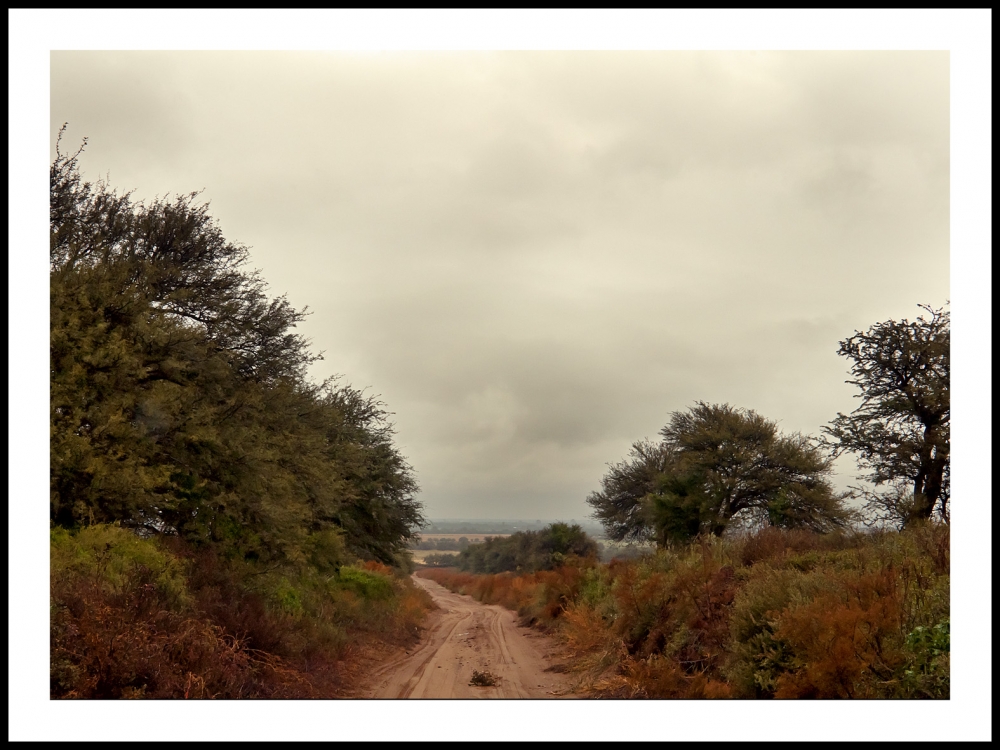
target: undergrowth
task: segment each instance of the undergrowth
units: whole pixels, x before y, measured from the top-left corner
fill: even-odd
[[[220,559],[211,549],[196,549],[177,540],[142,539],[115,525],[94,525],[74,533],[58,528],[51,532],[51,664],[50,693],[52,698],[326,698],[338,695],[344,686],[344,666],[366,642],[407,643],[416,637],[423,614],[432,606],[428,595],[414,587],[401,572],[372,561],[321,572],[311,565],[270,568]]]
[[[473,575],[445,569],[428,569],[419,573],[459,592],[518,611],[522,622],[557,634],[575,654],[575,665],[595,695],[609,697],[685,698],[949,698],[949,529],[942,524],[925,524],[905,531],[862,534],[819,534],[770,528],[744,537],[704,539],[690,545],[665,548],[643,558],[604,565],[587,562],[531,575]]]

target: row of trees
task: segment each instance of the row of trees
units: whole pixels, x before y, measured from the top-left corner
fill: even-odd
[[[530,573],[542,570],[550,570],[564,563],[571,557],[586,558],[597,558],[598,544],[586,534],[580,526],[556,522],[541,530],[518,532],[507,537],[487,537],[483,542],[471,544],[457,556],[457,564],[463,570],[475,573],[498,573],[508,571]]]
[[[701,402],[684,412],[674,412],[657,441],[635,442],[627,459],[611,465],[598,490],[587,498],[611,539],[619,541],[655,541],[661,545],[692,538],[702,533],[721,534],[734,523],[827,531],[846,525],[853,516],[844,502],[850,497],[865,499],[861,517],[868,523],[893,523],[899,526],[935,517],[948,522],[950,493],[950,400],[949,396],[950,316],[947,310],[922,306],[930,315],[912,321],[886,321],[840,342],[839,354],[852,359],[850,383],[860,388],[861,405],[849,415],[838,414],[819,441],[799,434],[781,435],[775,423],[750,410]],[[852,487],[849,493],[836,493],[830,483],[833,459],[846,453],[855,453],[869,487]]]
[[[426,550],[460,551],[469,546],[470,541],[467,537],[463,536],[457,539],[448,537],[436,538],[422,538],[412,546],[413,549]]]
[[[226,240],[196,194],[144,204],[105,185],[82,181],[77,153],[57,156],[50,169],[51,394],[51,520],[62,528],[113,521],[147,535],[178,535],[194,544],[214,544],[228,555],[252,560],[330,563],[346,554],[391,563],[398,558],[423,522],[413,472],[395,447],[387,412],[379,401],[333,379],[316,385],[306,377],[306,366],[320,358],[294,330],[306,313],[293,308],[284,297],[270,298],[260,275],[245,269],[249,249]]]

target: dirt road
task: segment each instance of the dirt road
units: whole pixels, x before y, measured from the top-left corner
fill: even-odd
[[[458,595],[427,579],[414,577],[415,583],[428,591],[440,609],[431,614],[424,637],[408,654],[404,654],[384,665],[373,673],[368,693],[371,698],[541,698],[572,697],[572,681],[566,674],[548,670],[556,663],[554,642],[549,637],[516,625],[515,613],[495,605],[485,605],[467,596]],[[470,686],[474,670],[491,673],[499,679],[495,687]]]

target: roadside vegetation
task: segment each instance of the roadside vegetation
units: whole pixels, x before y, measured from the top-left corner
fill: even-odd
[[[457,565],[458,556],[451,553],[434,553],[423,557],[420,564],[430,567],[449,567]]]
[[[317,384],[306,378],[306,367],[318,358],[293,328],[304,317],[283,298],[270,298],[258,273],[247,270],[248,248],[227,241],[196,194],[142,204],[102,183],[87,183],[80,176],[77,154],[58,154],[50,169],[51,694],[52,698],[329,697],[344,687],[352,662],[369,647],[412,639],[430,600],[406,578],[413,566],[407,549],[423,521],[411,469],[396,449],[387,413],[377,400],[335,380]]]
[[[421,527],[426,527],[412,470],[396,447],[384,404],[336,379],[314,384],[305,373],[317,356],[293,330],[306,314],[269,295],[258,273],[246,269],[249,249],[226,240],[196,194],[144,203],[80,176],[77,154],[58,154],[50,169],[50,693],[53,698],[299,698],[343,695],[360,663],[377,649],[414,640],[431,600],[408,580]],[[560,523],[478,542],[437,540],[420,574],[481,600],[515,609],[525,623],[557,633],[576,655],[578,672],[597,696],[664,698],[947,698],[949,694],[950,324],[948,311],[924,307],[930,317],[880,323],[839,343],[862,401],[854,413],[836,415],[820,439],[780,432],[776,423],[749,409],[701,402],[671,415],[658,440],[639,440],[588,498],[612,545],[624,545],[629,558],[600,563],[602,550],[579,526]],[[833,456],[855,454],[867,485],[838,494],[829,481]]]
[[[637,441],[627,459],[613,465],[588,500],[613,543],[655,544],[655,551],[602,565],[587,555],[564,560],[560,566],[525,568],[512,563],[429,569],[419,573],[459,592],[518,611],[522,623],[553,631],[573,650],[583,685],[598,696],[665,698],[946,698],[950,696],[950,480],[949,313],[924,306],[930,317],[880,323],[841,342],[839,353],[849,358],[861,405],[849,415],[838,414],[820,439],[780,433],[775,423],[750,410],[701,402],[672,416],[657,441]],[[854,453],[869,485],[837,494],[829,482],[831,456]],[[861,508],[849,508],[847,499],[863,500]]]
[[[458,592],[517,611],[522,622],[558,635],[572,651],[582,686],[596,696],[631,698],[943,698],[949,697],[949,528],[943,523],[925,522],[902,531],[884,530],[825,533],[769,527],[743,534],[721,537],[706,536],[689,543],[667,547],[638,559],[600,564],[590,560],[530,574],[475,575],[451,569],[426,569],[417,573]]]

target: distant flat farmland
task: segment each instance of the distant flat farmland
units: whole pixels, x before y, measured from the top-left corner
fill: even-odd
[[[470,544],[483,542],[486,537],[506,537],[512,535],[508,533],[442,533],[420,534],[419,542],[432,542],[436,544],[441,541],[454,542],[456,547],[459,540],[464,538]],[[418,563],[422,564],[428,555],[459,555],[459,549],[442,549],[410,549],[413,559]]]
[[[512,535],[507,533],[453,533],[449,534],[419,534],[420,540],[436,540],[441,539],[458,540],[464,537],[471,543],[476,542],[481,542],[486,537],[506,537]]]

